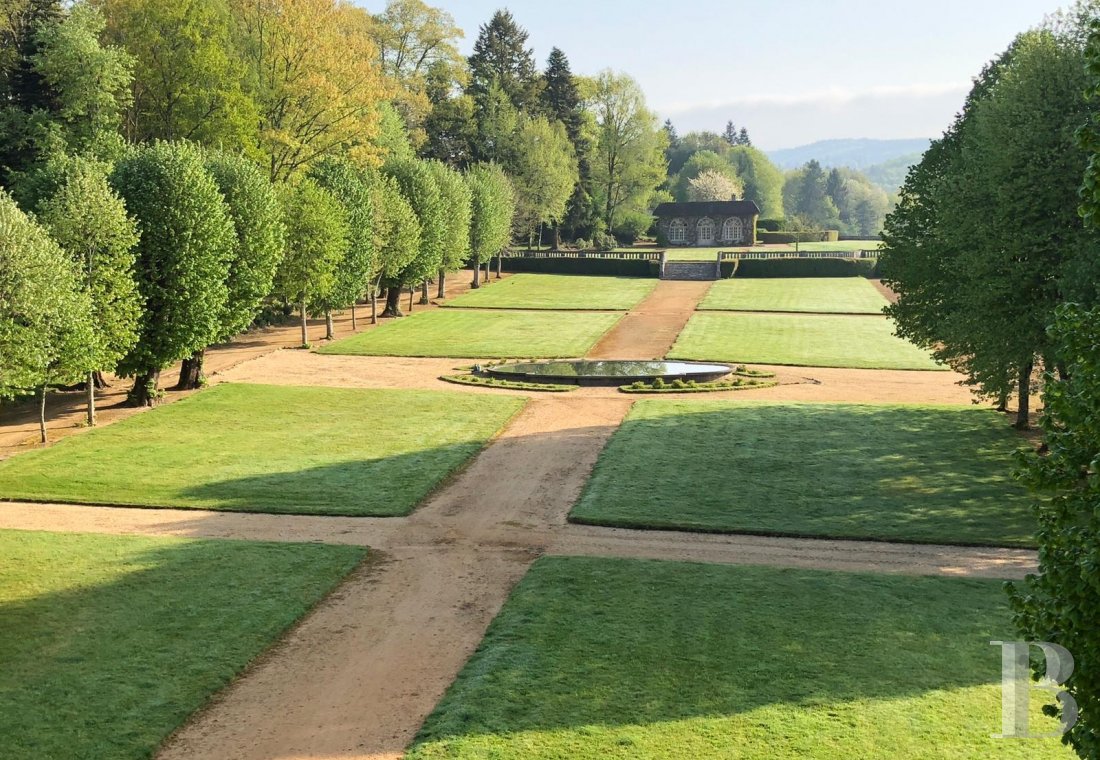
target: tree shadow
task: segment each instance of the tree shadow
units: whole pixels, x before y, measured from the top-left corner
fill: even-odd
[[[909,578],[812,571],[593,558],[545,558],[538,561],[507,602],[474,655],[419,734],[418,741],[445,755],[472,740],[471,747],[538,746],[547,757],[579,740],[596,756],[598,742],[612,742],[632,729],[660,734],[662,725],[697,718],[725,719],[776,706],[783,712],[757,718],[771,723],[750,756],[764,757],[769,733],[787,728],[807,710],[819,710],[837,719],[836,735],[820,737],[824,743],[845,734],[844,703],[862,703],[903,699],[1000,682],[1000,654],[988,641],[1012,636],[1011,623],[999,582],[919,577]],[[984,742],[998,724],[999,703],[951,702],[942,714],[905,716],[935,735],[939,727],[920,724],[923,717]],[[582,732],[556,746],[554,738],[515,737],[524,732],[547,734],[556,731]],[[873,744],[875,726],[862,726],[863,738]],[[888,735],[877,749],[889,753]],[[733,752],[735,735],[723,747]]]
[[[0,757],[87,757],[138,758],[151,756],[161,741],[233,678],[360,562],[366,551],[360,548],[280,543],[168,539],[0,531],[9,564],[0,570],[0,663]]]

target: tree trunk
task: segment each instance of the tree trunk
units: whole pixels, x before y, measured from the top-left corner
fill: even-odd
[[[128,402],[131,406],[150,407],[155,405],[157,397],[157,389],[159,381],[160,370],[151,370],[136,376],[134,384],[128,395]]]
[[[421,285],[421,296],[419,302],[420,305],[426,305],[430,304],[429,291],[429,285],[428,280],[424,280]]]
[[[351,307],[351,312],[352,328],[353,332],[357,330],[357,321],[356,308],[356,304],[353,300]]]
[[[335,338],[334,331],[334,326],[332,313],[330,309],[325,309],[326,331],[325,340],[332,340]]]
[[[475,260],[473,270],[473,279],[471,285],[472,289],[480,289],[480,263]]]
[[[1015,428],[1018,430],[1028,430],[1030,426],[1029,417],[1030,392],[1031,376],[1033,368],[1033,363],[1029,362],[1020,369],[1018,385],[1018,407]]]
[[[371,324],[377,324],[378,315],[377,314],[377,288],[373,288],[370,295],[371,315]]]
[[[90,428],[96,426],[96,418],[95,395],[96,386],[95,381],[95,372],[89,372],[86,384],[87,412],[87,423]]]
[[[491,260],[485,262],[485,268],[484,283],[488,284],[490,277],[490,273]]]
[[[555,225],[553,230],[554,234],[554,250],[561,250],[562,245],[561,230],[560,225]]]
[[[48,441],[46,423],[46,407],[47,385],[41,385],[39,391],[39,411],[40,439],[42,444],[46,444]]]
[[[498,254],[497,258],[496,275],[496,279],[501,279],[502,267],[502,262],[503,256]]]
[[[308,319],[306,305],[304,300],[299,304],[300,308],[301,322],[302,343],[302,347],[305,348],[309,346],[308,337]]]
[[[191,390],[200,388],[204,382],[203,368],[205,353],[205,348],[196,352],[190,357],[184,359],[182,363],[179,378],[175,390]]]
[[[409,287],[409,302],[408,311],[410,315],[413,311],[415,291],[415,287]]]
[[[441,268],[438,273],[438,282],[437,299],[445,299],[446,271]]]
[[[1001,392],[998,398],[998,402],[995,410],[1002,413],[1007,412],[1008,406],[1009,393],[1007,389]]]
[[[400,309],[399,303],[402,292],[400,287],[395,286],[388,288],[386,296],[386,307],[382,314],[383,317],[400,317],[404,316]]]
[[[95,388],[101,390],[110,387],[106,380],[102,371],[96,371],[91,374],[93,375]]]

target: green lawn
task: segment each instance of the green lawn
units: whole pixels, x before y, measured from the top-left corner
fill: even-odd
[[[782,404],[750,401],[648,400],[637,403],[602,453],[585,492],[570,516],[572,520],[603,525],[925,542],[1015,546],[1033,546],[1035,525],[1027,493],[1012,479],[1013,451],[1023,443],[995,412],[968,407],[805,404]]]
[[[520,273],[470,292],[444,303],[448,306],[505,309],[545,309],[578,310],[585,309],[630,310],[650,293],[657,284],[657,279],[624,277],[537,274]]]
[[[843,314],[880,314],[888,302],[867,279],[861,277],[833,278],[762,278],[728,279],[715,282],[700,305],[699,309],[746,311],[838,313]]]
[[[364,557],[365,549],[353,547],[0,531],[0,708],[0,758],[149,758],[159,743],[296,621]]]
[[[545,558],[538,561],[494,620],[481,646],[425,724],[410,754],[411,760],[493,758],[497,760],[561,760],[567,758],[673,759],[724,758],[743,760],[890,758],[894,760],[1071,760],[1073,754],[1056,740],[993,740],[988,736],[1001,730],[1000,651],[988,641],[1016,638],[1000,581],[872,575],[595,558]],[[1033,700],[1033,730],[1049,730],[1052,722],[1038,715],[1039,696]]]
[[[284,513],[388,516],[407,514],[444,478],[474,455],[523,405],[524,399],[457,393],[402,390],[365,390],[222,384],[181,401],[60,442],[50,448],[0,461],[0,498]]]
[[[669,358],[724,361],[764,364],[875,369],[943,370],[926,352],[893,334],[895,328],[892,321],[874,316],[756,314],[735,314],[716,312],[699,312],[692,317],[669,352]]]
[[[617,313],[597,313],[442,309],[417,314],[387,323],[378,328],[330,344],[320,349],[319,353],[330,354],[472,358],[547,358],[582,357],[622,316]]]

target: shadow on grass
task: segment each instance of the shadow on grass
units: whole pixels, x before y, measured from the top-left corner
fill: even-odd
[[[759,404],[717,401],[646,401],[636,407],[605,449],[583,496],[571,516],[574,521],[600,525],[955,544],[1033,546],[1035,525],[1028,494],[1012,480],[1012,451],[1023,444],[993,412],[964,408],[803,404]]]
[[[918,725],[929,736],[973,733],[972,740],[986,743],[999,718],[999,701],[974,706],[950,691],[999,682],[999,652],[987,642],[1012,633],[1007,607],[997,581],[891,577],[843,573],[586,558],[546,558],[539,561],[510,598],[478,650],[421,731],[417,744],[439,750],[411,756],[565,757],[583,747],[595,758],[603,741],[613,747],[622,727],[642,730],[649,757],[657,750],[685,752],[686,743],[712,741],[729,752],[739,737],[729,731],[762,732],[749,757],[766,757],[768,742],[791,731],[792,720],[805,720],[804,710],[820,710],[825,722],[803,740],[831,758],[824,748],[850,730],[842,703],[900,700],[941,692],[942,712],[903,715],[904,725]],[[695,718],[730,718],[752,712],[746,723],[710,727],[717,735],[699,735],[699,727],[674,725]],[[856,729],[874,738],[877,728],[865,725]],[[889,738],[877,748],[889,756]]]
[[[144,758],[212,694],[227,683],[330,590],[366,553],[362,548],[312,545],[166,539],[0,531],[0,550],[6,558],[0,576],[0,754],[9,758],[83,757]]]

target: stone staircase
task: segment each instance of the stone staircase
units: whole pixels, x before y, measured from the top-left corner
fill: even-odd
[[[667,261],[661,274],[661,279],[669,280],[712,281],[718,279],[716,262],[680,261]]]

